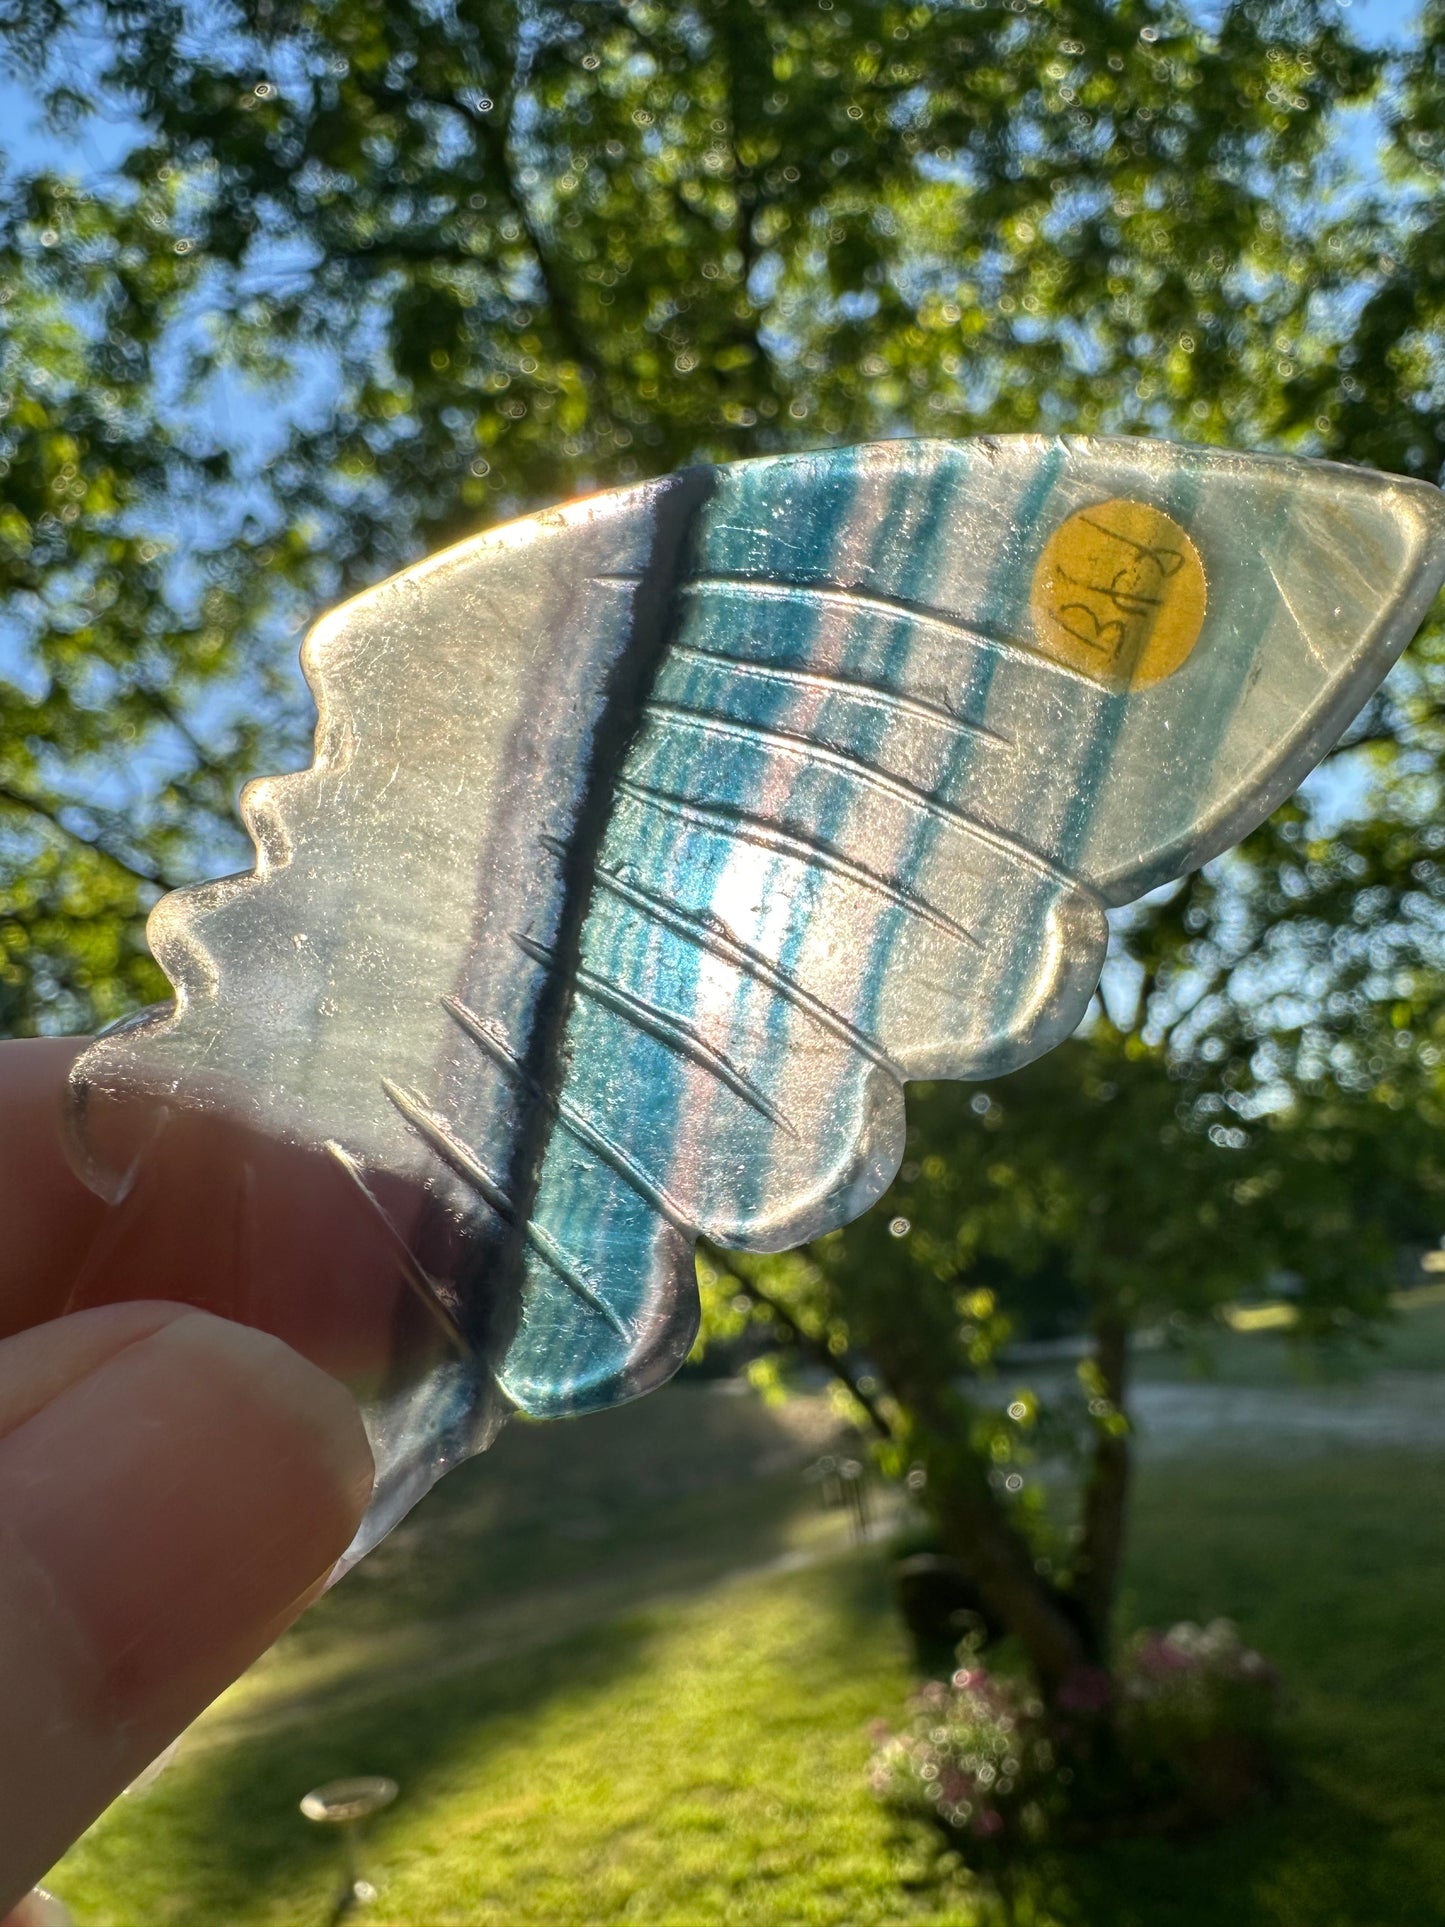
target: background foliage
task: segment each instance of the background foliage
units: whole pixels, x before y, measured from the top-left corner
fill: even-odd
[[[53,138],[12,142],[0,177],[1,761],[5,1027],[18,1031],[91,1021],[161,989],[139,954],[138,921],[157,886],[245,856],[231,819],[237,779],[302,755],[305,713],[291,666],[296,628],[320,605],[487,519],[687,462],[884,433],[1075,428],[1159,432],[1342,454],[1433,478],[1441,467],[1445,222],[1441,5],[1396,57],[1365,49],[1327,0],[1238,0],[1206,18],[1148,0],[848,0],[420,4],[420,0],[6,2],[0,32],[23,97],[48,103]],[[1337,929],[1375,878],[1399,895],[1434,785],[1434,651],[1403,676],[1378,732],[1386,749],[1427,736],[1390,804],[1410,829],[1318,877],[1304,819],[1284,822],[1259,854],[1270,881],[1302,882]],[[1351,171],[1345,129],[1374,101],[1385,163]],[[1171,960],[1218,917],[1209,888],[1167,920]]]
[[[11,142],[0,187],[0,1027],[17,1033],[98,1022],[165,990],[141,945],[142,916],[160,887],[247,859],[231,810],[240,778],[302,759],[307,715],[292,665],[298,628],[316,608],[489,519],[682,464],[883,434],[1075,429],[1158,433],[1339,456],[1438,480],[1445,458],[1445,8],[1434,0],[1392,52],[1365,46],[1330,0],[1240,0],[1192,12],[1153,0],[526,0],[0,1],[0,30],[17,87],[49,113],[49,140]],[[1127,1333],[1144,1320],[1183,1330],[1241,1291],[1293,1275],[1307,1329],[1338,1332],[1380,1308],[1401,1240],[1434,1238],[1440,1084],[1441,635],[1430,629],[1314,785],[1230,858],[1118,921],[1103,1002],[1083,1039],[1005,1087],[922,1096],[901,1191],[865,1228],[769,1268],[719,1262],[710,1284],[714,1333],[750,1321],[777,1355],[832,1360],[902,1466],[917,1459],[960,1543],[995,1525],[1011,1558],[1106,1621],[1127,1477]],[[1038,1548],[1023,1475],[1045,1417],[1002,1418],[966,1386],[1028,1305],[1094,1333],[1074,1427],[1087,1454],[1081,1550]]]

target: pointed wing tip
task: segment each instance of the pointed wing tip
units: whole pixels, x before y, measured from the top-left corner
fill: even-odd
[[[1436,589],[1445,579],[1445,492],[1435,484],[1413,478],[1391,477],[1397,486],[1403,505],[1407,505],[1417,530],[1422,567],[1427,572],[1434,570]]]
[[[1344,506],[1362,511],[1368,508],[1389,521],[1402,536],[1404,547],[1401,569],[1403,575],[1435,573],[1445,577],[1445,493],[1432,482],[1398,473],[1333,461],[1311,464],[1318,481],[1338,493]]]
[[[1354,616],[1361,626],[1350,638],[1359,672],[1378,681],[1417,632],[1445,580],[1445,494],[1432,482],[1360,465],[1290,456],[1257,455],[1235,458],[1253,464],[1288,465],[1298,492],[1295,526],[1314,562],[1326,571],[1337,561],[1346,565],[1354,579],[1370,585],[1366,594],[1353,593]]]
[[[1401,542],[1387,627],[1396,645],[1393,654],[1409,644],[1445,582],[1445,495],[1439,487],[1423,480],[1371,470],[1345,471],[1367,477],[1377,488],[1376,506],[1387,514]]]

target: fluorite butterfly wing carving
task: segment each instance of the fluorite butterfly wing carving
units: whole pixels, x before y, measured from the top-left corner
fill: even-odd
[[[694,1237],[773,1250],[842,1222],[882,1192],[901,1154],[904,1079],[988,1075],[1047,1049],[1079,1021],[1103,960],[1105,911],[1206,860],[1260,821],[1330,745],[1416,629],[1445,572],[1445,520],[1437,490],[1364,471],[1139,442],[1021,440],[892,443],[699,471],[582,501],[479,536],[358,597],[318,625],[304,655],[321,714],[313,769],[252,786],[242,804],[259,849],[256,875],[165,898],[150,932],[178,1007],[90,1050],[80,1074],[87,1089],[161,1088],[334,1153],[382,1212],[377,1173],[417,1186],[430,1207],[395,1229],[470,1361],[464,1370],[535,1414],[579,1411],[641,1392],[676,1367],[694,1331]]]

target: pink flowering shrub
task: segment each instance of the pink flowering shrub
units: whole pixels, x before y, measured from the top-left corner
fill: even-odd
[[[1065,1681],[1049,1707],[1018,1677],[990,1672],[971,1653],[949,1681],[930,1681],[910,1700],[907,1723],[895,1733],[880,1725],[869,1773],[872,1790],[901,1816],[927,1822],[973,1865],[1001,1864],[1023,1845],[1116,1832],[1181,1830],[1218,1823],[1251,1803],[1269,1784],[1279,1696],[1279,1677],[1226,1620],[1202,1628],[1189,1624],[1139,1635],[1127,1647],[1115,1672],[1084,1668]]]
[[[1127,1647],[1118,1673],[1117,1738],[1133,1782],[1148,1806],[1180,1825],[1225,1821],[1251,1804],[1272,1781],[1281,1688],[1278,1672],[1257,1652],[1245,1645],[1234,1623],[1221,1618],[1202,1628],[1188,1621],[1164,1633],[1141,1633]]]
[[[1021,1841],[1042,1838],[1048,1829],[1048,1800],[1056,1778],[1056,1755],[1041,1702],[1016,1678],[993,1674],[977,1663],[961,1667],[948,1682],[928,1681],[910,1701],[908,1723],[901,1732],[875,1731],[878,1746],[868,1770],[872,1789],[885,1803],[906,1817],[929,1821],[974,1862],[1006,1858],[1010,1848]]]

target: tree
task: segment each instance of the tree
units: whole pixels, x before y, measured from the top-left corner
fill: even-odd
[[[302,615],[483,522],[587,488],[714,459],[886,433],[1070,428],[1165,433],[1360,457],[1434,480],[1445,456],[1444,10],[1432,0],[1413,43],[1390,59],[1361,47],[1330,0],[1229,0],[1206,20],[1159,0],[448,0],[251,0],[205,11],[182,0],[95,0],[85,11],[0,0],[0,36],[62,133],[99,111],[121,117],[126,152],[86,178],[8,160],[0,196],[0,634],[0,1015],[21,1032],[107,1016],[158,989],[138,923],[156,890],[238,852],[229,809],[237,778],[300,756],[303,715],[289,667]],[[752,1308],[842,1369],[900,1465],[919,1458],[949,1534],[982,1565],[1047,1682],[1103,1651],[1127,1485],[1126,1332],[1141,1319],[1200,1313],[1281,1263],[1304,1274],[1308,1318],[1324,1328],[1378,1303],[1386,1238],[1435,1191],[1432,1147],[1414,1128],[1438,1109],[1440,642],[1433,631],[1337,757],[1335,783],[1278,815],[1240,855],[1118,924],[1110,1021],[1008,1086],[917,1095],[913,1166],[881,1218],[773,1266],[717,1255],[711,1298]],[[966,1374],[994,1344],[1001,1293],[1059,1269],[1094,1326],[1083,1537],[1069,1562],[1031,1539],[1021,1470],[1037,1420],[989,1412]],[[1339,116],[1373,102],[1384,119],[1387,171],[1352,176]]]
[[[1131,1470],[1130,1337],[1150,1326],[1179,1341],[1211,1329],[1222,1306],[1291,1284],[1300,1338],[1355,1336],[1380,1314],[1397,1279],[1401,1238],[1435,1232],[1445,1195],[1436,1116],[1400,1115],[1383,1101],[1304,1101],[1244,1124],[1221,1104],[1204,1063],[1183,1061],[1100,1018],[1089,1032],[998,1083],[911,1088],[907,1158],[889,1195],[858,1223],[777,1258],[707,1250],[702,1267],[706,1344],[750,1330],[766,1344],[753,1373],[765,1388],[784,1388],[798,1364],[826,1369],[890,1475],[906,1475],[947,1549],[965,1564],[994,1620],[1016,1637],[1047,1696],[1109,1660]],[[1040,1284],[1074,1313],[1090,1347],[1074,1378],[1045,1392],[1001,1374],[996,1356],[1013,1331],[1012,1308]],[[1075,1517],[1047,1508],[1031,1470],[1060,1456],[1078,1467]]]

